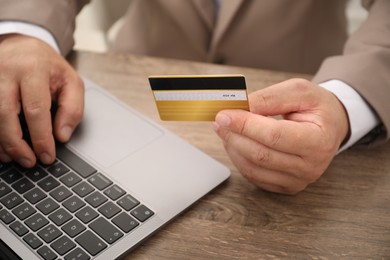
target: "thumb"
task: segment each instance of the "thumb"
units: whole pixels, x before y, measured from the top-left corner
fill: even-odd
[[[316,89],[316,85],[304,79],[290,79],[251,93],[248,97],[250,106],[250,111],[253,113],[268,116],[284,115],[285,114],[311,109],[318,105],[318,101]]]

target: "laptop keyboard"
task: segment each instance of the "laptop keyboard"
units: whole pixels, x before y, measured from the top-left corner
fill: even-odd
[[[152,210],[131,195],[127,193],[118,185],[62,145],[57,145],[57,161],[49,166],[38,164],[34,169],[25,169],[16,164],[0,164],[0,217],[2,224],[6,226],[30,248],[45,260],[51,260],[59,258],[83,260],[92,258],[121,239],[155,214]]]

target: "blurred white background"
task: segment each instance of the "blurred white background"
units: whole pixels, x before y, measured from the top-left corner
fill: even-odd
[[[77,23],[75,35],[75,40],[76,42],[75,49],[80,50],[84,50],[98,52],[105,52],[107,49],[107,43],[115,34],[121,22],[119,18],[125,13],[129,4],[130,0],[116,0],[112,1],[104,0],[92,0],[90,4],[84,8],[78,16],[76,23]],[[362,7],[359,0],[350,0],[348,5],[347,14],[349,22],[349,32],[351,33],[355,31],[366,17],[368,13]]]

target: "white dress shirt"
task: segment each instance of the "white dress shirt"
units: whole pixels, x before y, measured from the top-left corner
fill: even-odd
[[[45,29],[41,27],[36,25],[23,22],[13,21],[1,21],[0,24],[0,35],[15,33],[31,36],[39,39],[45,42],[55,49],[59,54],[61,52],[60,51],[55,39],[54,38],[50,32]]]

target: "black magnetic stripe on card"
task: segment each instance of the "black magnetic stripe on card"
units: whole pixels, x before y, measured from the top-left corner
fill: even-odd
[[[235,76],[231,77],[227,76],[228,77],[165,77],[150,77],[149,80],[152,90],[158,90],[162,91],[165,90],[222,90],[220,89],[227,90],[233,89],[238,90],[246,90],[245,78],[242,76]]]

